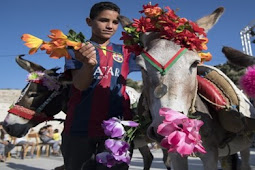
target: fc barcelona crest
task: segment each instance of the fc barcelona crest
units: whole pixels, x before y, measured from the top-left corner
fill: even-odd
[[[122,63],[123,61],[123,56],[121,54],[113,53],[113,59],[117,62]]]

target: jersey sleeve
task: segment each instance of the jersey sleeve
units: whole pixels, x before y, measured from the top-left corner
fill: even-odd
[[[134,53],[132,53],[130,54],[129,63],[129,72],[140,71],[141,71],[141,70],[140,66],[137,65],[135,61],[136,57]]]
[[[68,53],[70,54],[72,58],[70,59],[65,59],[65,64],[64,69],[65,71],[75,69],[80,69],[82,67],[82,63],[79,61],[75,59],[75,55],[73,50],[72,49],[68,49]]]

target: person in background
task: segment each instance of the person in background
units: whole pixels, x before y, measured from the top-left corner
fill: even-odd
[[[120,8],[115,4],[111,2],[100,2],[93,5],[90,10],[90,14],[86,21],[91,30],[92,35],[88,42],[83,44],[80,50],[76,51],[68,50],[73,59],[66,60],[65,65],[65,73],[72,75],[73,84],[72,84],[68,106],[67,114],[62,135],[62,141],[61,150],[64,157],[64,162],[66,170],[79,170],[82,168],[86,170],[97,170],[110,169],[94,160],[97,154],[105,151],[105,141],[107,138],[101,125],[103,120],[107,120],[112,117],[117,117],[121,119],[132,120],[132,115],[130,107],[130,100],[125,90],[127,75],[133,71],[140,71],[140,68],[135,65],[135,55],[130,53],[123,45],[118,45],[111,42],[112,37],[118,29],[119,22]],[[124,170],[130,167],[125,163],[121,163],[111,168],[111,169]],[[130,150],[132,157],[132,146]]]
[[[53,134],[53,139],[56,141],[61,141],[61,136],[58,129],[54,129]]]
[[[59,141],[55,141],[53,138],[53,134],[52,125],[47,125],[43,127],[39,130],[39,136],[42,142],[45,143],[52,144],[53,152],[52,154],[58,156],[59,154],[59,143],[60,143]]]
[[[9,152],[15,147],[15,145],[11,143],[8,139],[8,135],[3,128],[2,125],[3,122],[0,122],[0,162],[4,162],[6,161],[6,157]]]
[[[31,158],[35,158],[34,157],[35,143],[31,141],[29,141],[24,137],[20,138],[16,138],[15,143],[16,146],[22,146],[21,157],[21,159],[24,159],[25,157],[25,151],[30,145],[31,147],[30,153],[31,157]]]

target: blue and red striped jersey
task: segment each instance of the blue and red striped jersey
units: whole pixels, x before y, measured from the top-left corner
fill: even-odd
[[[93,80],[89,88],[84,91],[80,91],[73,86],[72,86],[70,96],[64,130],[64,133],[77,136],[81,136],[96,137],[105,136],[103,129],[101,126],[103,120],[107,120],[111,117],[116,117],[126,119],[132,119],[132,116],[130,108],[130,100],[125,90],[127,75],[133,71],[139,71],[140,69],[135,63],[135,56],[127,51],[124,46],[111,43],[105,48],[117,53],[106,51],[106,55],[102,49],[96,49],[97,59],[98,63],[94,70]],[[83,64],[73,58],[65,61],[65,70],[76,69],[80,69]]]

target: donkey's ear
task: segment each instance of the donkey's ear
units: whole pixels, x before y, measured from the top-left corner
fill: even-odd
[[[129,18],[125,17],[126,16],[119,15],[118,19],[121,24],[123,28],[126,27],[131,26],[132,22]]]
[[[211,14],[201,18],[195,22],[199,25],[199,26],[205,29],[205,32],[208,32],[217,22],[222,15],[224,11],[224,8],[222,7],[217,8],[214,12],[211,13]]]
[[[247,67],[255,64],[255,57],[253,56],[248,55],[240,51],[233,48],[224,46],[222,49],[222,51],[227,59],[228,59],[229,62],[235,65],[243,67]]]
[[[36,71],[44,71],[45,69],[45,68],[39,65],[27,60],[23,59],[23,56],[25,55],[20,55],[16,57],[16,61],[18,65],[22,68],[26,70],[30,73]]]

